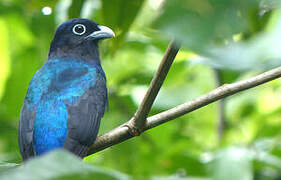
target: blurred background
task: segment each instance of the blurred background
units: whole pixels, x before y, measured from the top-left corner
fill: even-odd
[[[59,24],[68,19],[78,17],[88,18],[113,29],[117,36],[113,39],[103,41],[100,45],[102,64],[108,79],[109,97],[109,109],[102,121],[100,134],[107,132],[127,121],[135,112],[162,58],[170,39],[174,37],[182,42],[182,46],[157,98],[150,116],[200,96],[225,83],[230,83],[251,77],[265,71],[281,65],[281,13],[279,0],[78,0],[56,0],[48,1],[26,0],[0,0],[0,174],[12,168],[10,175],[25,172],[13,167],[21,161],[17,140],[17,125],[21,107],[31,78],[46,60],[50,43]],[[161,180],[188,179],[281,180],[281,81],[278,79],[271,82],[243,92],[202,108],[170,122],[150,130],[137,137],[87,157],[83,163],[90,167],[105,169],[101,174],[111,174],[113,179],[120,179],[124,178]],[[72,176],[73,172],[69,166],[79,162],[71,158],[65,159],[59,154],[60,161],[49,158],[55,168],[55,163],[64,162],[58,168],[65,167],[66,175],[58,173],[51,178],[58,178],[67,175],[67,179],[96,178],[84,169],[75,171],[76,176]],[[35,176],[33,168],[47,161],[43,158],[29,166],[31,170],[20,178]],[[101,175],[100,179],[107,179]]]

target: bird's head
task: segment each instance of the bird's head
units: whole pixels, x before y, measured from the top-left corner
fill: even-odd
[[[99,25],[95,22],[91,20],[87,19],[76,18],[65,22],[59,26],[56,32],[50,48],[49,56],[62,54],[64,56],[68,54],[78,53],[79,54],[81,53],[84,54],[88,52],[82,52],[88,50],[92,48],[93,50],[97,49],[97,44],[100,40],[113,37],[115,36],[114,32],[108,27]]]

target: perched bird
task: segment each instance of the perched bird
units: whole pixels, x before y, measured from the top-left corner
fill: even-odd
[[[97,136],[100,124],[100,121],[104,114],[105,108],[107,104],[107,91],[105,74],[101,66],[98,49],[98,42],[103,39],[113,37],[114,33],[110,28],[98,25],[96,22],[86,19],[77,18],[67,21],[58,27],[50,47],[47,62],[36,72],[29,85],[26,97],[24,101],[19,120],[19,128],[18,137],[20,150],[23,160],[25,160],[31,157],[43,154],[57,148],[64,148],[82,158],[86,156],[89,146],[92,145]]]

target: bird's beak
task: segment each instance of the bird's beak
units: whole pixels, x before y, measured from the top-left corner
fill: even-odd
[[[104,39],[108,38],[115,37],[115,33],[109,28],[108,27],[99,25],[98,27],[100,30],[94,32],[85,37],[85,39],[97,40]]]

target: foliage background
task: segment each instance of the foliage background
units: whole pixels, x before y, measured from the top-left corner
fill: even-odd
[[[118,37],[100,43],[102,64],[108,78],[109,96],[109,109],[102,121],[100,133],[104,133],[125,122],[134,114],[164,53],[170,38],[175,37],[181,40],[183,45],[173,65],[153,107],[151,114],[163,111],[206,93],[219,85],[247,78],[281,64],[281,20],[280,1],[273,0],[167,0],[164,4],[164,0],[77,0],[64,0],[42,1],[28,0],[1,0],[0,5],[0,157],[0,179],[59,179],[90,179],[94,177],[101,179],[198,179],[207,179],[276,180],[281,178],[281,81],[277,80],[233,96],[224,100],[220,106],[215,103],[151,130],[137,137],[86,158],[83,163],[65,152],[58,152],[30,161],[25,166],[17,167],[21,160],[17,143],[17,126],[20,110],[29,82],[34,74],[46,60],[49,46],[57,26],[68,18],[81,17],[90,18],[113,29]],[[225,124],[221,135],[218,130],[220,114]]]

